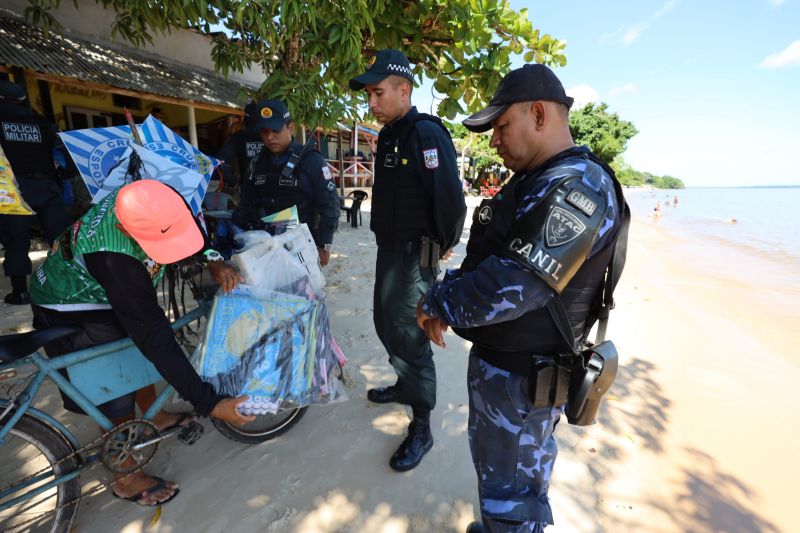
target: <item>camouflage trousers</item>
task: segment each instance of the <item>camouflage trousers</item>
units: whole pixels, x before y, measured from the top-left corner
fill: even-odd
[[[557,455],[557,445],[552,433],[562,411],[561,407],[533,409],[527,388],[528,377],[514,374],[492,366],[471,352],[468,367],[469,417],[468,432],[470,448],[477,475],[482,519],[486,530],[493,533],[539,533],[553,521],[547,494],[551,472]]]

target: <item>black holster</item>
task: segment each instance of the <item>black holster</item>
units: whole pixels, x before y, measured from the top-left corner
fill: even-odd
[[[565,355],[552,358],[540,358],[535,361],[533,371],[528,380],[529,394],[534,408],[559,407],[567,403],[572,372],[572,365],[575,360],[574,355]]]
[[[618,354],[612,341],[605,341],[588,348],[582,352],[582,364],[574,371],[570,386],[569,400],[566,410],[568,422],[573,425],[584,426],[594,424],[603,395],[607,392],[613,383],[617,373],[618,363]]]
[[[433,268],[437,267],[441,256],[441,249],[440,244],[432,240],[426,236],[422,236],[420,243],[420,253],[419,266],[422,268]]]

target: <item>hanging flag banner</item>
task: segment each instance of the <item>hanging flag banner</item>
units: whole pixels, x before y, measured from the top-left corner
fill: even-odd
[[[163,157],[144,147],[131,143],[128,148],[123,154],[118,165],[114,167],[104,181],[97,194],[93,196],[93,204],[98,202],[120,187],[137,179],[156,179],[176,189],[184,198],[190,206],[195,216],[200,212],[203,196],[201,192],[204,177],[200,174],[168,159]]]
[[[205,155],[151,115],[137,129],[145,147],[139,147],[133,143],[130,126],[119,126],[68,131],[59,133],[92,197],[92,202],[96,203],[116,187],[133,180],[128,171],[130,153],[134,151],[147,166],[141,177],[157,179],[171,185],[183,193],[194,212],[198,213],[214,170],[221,161]],[[194,184],[194,191],[185,190],[188,184]],[[181,169],[188,169],[189,173],[180,177]],[[112,174],[116,177],[107,183]]]
[[[219,160],[205,155],[150,114],[140,126],[141,134],[145,147],[159,155],[201,174],[204,178],[202,186],[202,196],[204,196],[214,170],[220,164]]]
[[[90,194],[95,197],[111,169],[117,165],[130,144],[131,136],[131,129],[127,126],[114,126],[116,127],[86,129],[63,132],[59,134],[75,164]]]

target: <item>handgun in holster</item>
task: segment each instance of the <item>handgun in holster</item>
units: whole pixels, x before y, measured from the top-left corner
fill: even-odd
[[[420,244],[420,255],[419,264],[420,268],[433,268],[437,267],[441,256],[441,249],[440,244],[432,240],[427,236],[422,236]]]
[[[588,348],[581,353],[583,359],[581,367],[574,372],[570,386],[569,400],[565,411],[570,424],[574,425],[583,426],[594,424],[602,398],[614,382],[618,367],[618,353],[612,341],[605,341]]]

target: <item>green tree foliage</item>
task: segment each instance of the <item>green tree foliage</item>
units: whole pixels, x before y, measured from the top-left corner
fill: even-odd
[[[486,134],[481,134],[470,132],[460,123],[456,123],[444,122],[450,131],[455,146],[459,152],[464,153],[465,150],[467,156],[472,158],[472,166],[477,176],[490,167],[497,164],[502,164],[502,160],[497,154],[496,150],[489,145],[490,141],[490,136]]]
[[[653,175],[651,173],[638,171],[634,169],[619,155],[611,164],[620,182],[623,186],[634,187],[648,186],[661,189],[680,189],[684,188],[683,182],[679,179],[668,175],[662,176]]]
[[[601,159],[609,163],[626,149],[627,142],[639,132],[631,122],[621,120],[617,114],[608,112],[608,103],[589,103],[583,107],[570,113],[570,128],[574,141],[579,145],[588,145],[593,152]]]
[[[452,119],[459,113],[473,112],[484,106],[509,68],[511,54],[523,54],[525,61],[565,66],[564,42],[534,29],[526,9],[512,10],[508,0],[320,0],[313,2],[302,0],[126,0],[95,0],[117,14],[111,32],[136,45],[153,42],[153,35],[181,28],[192,28],[209,34],[213,25],[225,27],[231,35],[215,34],[212,57],[218,71],[225,75],[259,64],[267,76],[257,95],[287,99],[296,117],[308,125],[332,125],[341,118],[354,119],[362,108],[363,97],[352,93],[347,86],[348,79],[363,72],[375,50],[391,47],[403,50],[414,65],[414,75],[421,81],[423,73],[434,80],[434,88],[445,97],[439,105],[438,114]],[[49,11],[59,5],[60,0],[31,0],[25,16],[47,28],[58,24]]]

